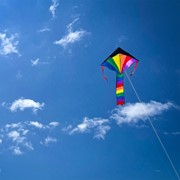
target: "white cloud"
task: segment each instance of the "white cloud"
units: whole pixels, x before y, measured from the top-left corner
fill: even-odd
[[[41,32],[39,33],[44,32],[48,32],[52,31],[48,28],[44,28],[39,30],[36,32]]]
[[[46,65],[50,63],[41,61],[40,60],[39,58],[34,59],[36,60],[31,60],[32,67],[33,66],[42,65]]]
[[[74,19],[71,23],[67,25],[67,28],[68,32],[71,32],[73,28],[73,26],[78,20],[79,22],[79,17],[78,17]]]
[[[72,44],[76,42],[81,40],[81,39],[86,33],[86,31],[82,30],[73,31],[72,28],[73,24],[80,19],[78,18],[74,19],[76,20],[72,20],[74,21],[70,23],[67,27],[68,34],[64,36],[59,40],[55,41],[54,44],[64,46],[62,47],[66,47],[70,44]]]
[[[25,153],[25,152],[34,150],[34,147],[40,143],[46,146],[47,146],[51,143],[55,143],[58,141],[57,138],[49,136],[49,134],[52,134],[55,130],[59,124],[59,123],[54,121],[50,122],[47,124],[43,124],[37,121],[23,121],[25,122],[20,122],[8,124],[5,125],[0,128],[0,143],[1,147],[0,152],[4,149],[9,151],[13,154],[16,155],[20,155]],[[38,142],[37,143],[37,138],[38,140]],[[38,137],[36,138],[33,137]]]
[[[23,154],[23,153],[20,148],[21,147],[15,146],[13,146],[9,148],[12,150],[12,151],[14,155],[19,155]]]
[[[17,100],[16,100],[12,103],[10,107],[10,111],[15,112],[19,109],[21,111],[23,111],[28,108],[31,109],[32,109],[33,112],[37,112],[36,111],[41,109],[43,108],[45,104],[43,103],[36,102],[30,99],[26,99],[21,98]]]
[[[177,136],[175,135],[180,135],[180,132],[178,131],[174,132],[164,132],[165,135],[172,135]]]
[[[59,126],[59,122],[50,122],[49,124],[49,128],[52,128],[50,127],[54,128],[58,126]]]
[[[12,129],[17,128],[22,128],[22,124],[19,122],[17,123],[6,124],[6,126],[4,127]]]
[[[45,129],[45,126],[42,124],[36,121],[30,121],[29,124],[30,125],[35,127],[39,129]]]
[[[8,39],[7,35],[4,33],[0,33],[0,54],[2,55],[6,55],[14,53],[20,55],[17,49],[17,44],[18,46],[19,41],[16,40],[16,39],[18,35],[16,34],[11,35]]]
[[[28,122],[28,125],[33,126],[39,129],[51,129],[55,128],[60,124],[57,122],[51,122],[47,125],[43,125],[42,123],[35,121],[32,121]]]
[[[57,8],[59,5],[58,0],[52,0],[52,4],[49,8],[49,10],[51,13],[54,19],[55,16],[55,13]]]
[[[70,32],[65,36],[61,39],[57,41],[54,42],[54,44],[61,45],[64,47],[65,47],[70,44],[72,44],[80,40],[85,33],[85,31],[81,30],[78,31]]]
[[[140,121],[140,120],[144,121],[147,120],[147,114],[149,117],[153,117],[160,114],[164,111],[169,109],[172,107],[176,107],[170,102],[164,103],[164,104],[159,102],[153,101],[148,102],[150,103],[145,103],[141,102],[141,103],[130,104],[130,103],[120,107],[115,108],[112,112],[111,119],[116,120],[117,124],[120,125],[123,123],[129,123],[127,124],[136,123]]]
[[[87,117],[86,116],[83,120],[83,122],[75,127],[75,128],[70,129],[69,127],[68,130],[70,135],[71,133],[71,135],[75,133],[88,133],[92,131],[94,132],[94,138],[100,139],[104,139],[106,134],[109,129],[110,131],[110,126],[107,124],[109,124],[109,120],[107,119],[96,118],[90,119]]]
[[[28,141],[26,136],[24,136],[25,134],[24,135],[20,134],[21,133],[17,130],[13,130],[15,131],[11,131],[7,133],[7,136],[10,141],[9,140],[8,144],[12,144],[9,149],[11,150],[13,154],[17,155],[21,155],[23,153],[23,149],[32,150],[34,149],[31,143],[31,142]]]
[[[38,58],[34,60],[31,60],[32,66],[35,66],[39,64],[39,60],[41,59]]]
[[[49,136],[48,137],[43,140],[45,141],[41,141],[40,144],[47,146],[51,143],[56,143],[57,141],[57,139]]]
[[[20,136],[19,132],[15,131],[12,131],[8,133],[8,137],[11,138],[12,138],[13,141],[20,141],[24,140],[20,138]]]

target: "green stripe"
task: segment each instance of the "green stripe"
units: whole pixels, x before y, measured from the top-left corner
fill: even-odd
[[[116,94],[117,98],[118,97],[124,96],[124,92],[122,93]]]
[[[121,73],[117,73],[116,77],[117,76],[118,77],[122,77],[125,76]]]
[[[113,59],[114,58],[110,58],[106,61],[113,66],[117,71],[118,73],[119,71],[119,70]]]

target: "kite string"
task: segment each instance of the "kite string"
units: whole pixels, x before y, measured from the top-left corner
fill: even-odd
[[[178,180],[180,180],[180,177],[170,157],[167,151],[160,138],[150,118],[148,114],[144,108],[143,107],[143,111],[144,111],[151,126],[159,142],[167,157],[167,158],[169,161],[175,173],[178,178]],[[125,73],[133,89],[135,94],[136,94],[136,96],[140,103],[142,103],[142,102],[136,90],[135,89],[134,85],[132,83],[126,71],[125,72]]]

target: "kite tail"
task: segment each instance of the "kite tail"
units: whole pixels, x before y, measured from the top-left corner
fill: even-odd
[[[116,93],[117,105],[124,105],[125,104],[124,89],[124,74],[121,74],[117,73],[116,76]]]
[[[108,81],[108,79],[104,74],[104,66],[101,66],[102,70],[102,76],[104,80]]]
[[[136,70],[136,69],[138,65],[138,61],[137,61],[134,67],[134,69],[132,73],[129,75],[132,76],[133,75]]]

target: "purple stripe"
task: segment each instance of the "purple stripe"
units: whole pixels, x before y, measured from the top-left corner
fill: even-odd
[[[120,97],[115,99],[117,99],[117,101],[124,101],[124,98]]]
[[[117,83],[115,84],[119,84],[123,83],[123,80],[120,80],[115,82]]]
[[[123,70],[123,71],[127,69],[134,63],[139,62],[137,60],[132,58],[133,59],[131,59],[124,65]]]

